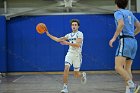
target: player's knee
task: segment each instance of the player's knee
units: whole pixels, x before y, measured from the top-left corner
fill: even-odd
[[[124,69],[128,72],[131,72],[131,68],[126,68]]]
[[[64,70],[67,71],[69,71],[69,67],[70,66],[66,65]]]
[[[68,74],[64,74],[63,77],[66,78],[68,77]]]
[[[125,66],[125,70],[127,71],[131,71],[131,67],[129,66]]]
[[[119,66],[115,66],[115,71],[118,72],[120,68]]]
[[[67,67],[63,70],[68,71],[68,67]]]

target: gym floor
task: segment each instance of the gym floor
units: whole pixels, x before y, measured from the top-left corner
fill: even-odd
[[[28,74],[30,75],[10,75],[2,78],[1,76],[0,81],[1,79],[0,88],[0,93],[60,93],[61,90],[63,86],[62,79],[63,79],[63,75],[61,74],[32,74],[34,75]],[[87,83],[85,84],[81,84],[80,79],[75,79],[72,74],[70,74],[69,79],[68,90],[69,88],[69,93],[124,93],[125,89],[125,85],[123,80],[122,79],[119,75],[115,73],[111,74],[89,74],[88,72],[87,77]],[[134,79],[135,83],[139,83],[140,85],[140,74],[132,74],[134,75]]]

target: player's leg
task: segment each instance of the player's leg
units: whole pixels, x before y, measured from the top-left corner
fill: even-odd
[[[126,87],[127,85],[131,91],[130,92],[130,93],[134,93],[134,86],[135,88],[134,84],[135,85],[133,81],[132,82],[131,67],[130,67],[132,64],[125,63],[127,62],[125,61],[129,58],[130,59],[134,59],[135,57],[135,56],[137,49],[137,41],[135,39],[129,38],[122,38],[121,40],[120,38],[120,43],[116,52],[116,56],[117,56],[115,60],[116,60],[115,65],[116,71],[122,76],[126,83]],[[128,66],[129,64],[129,67],[128,71],[126,71],[126,69]],[[122,67],[123,65],[123,69]],[[125,57],[122,57],[123,56]],[[123,63],[120,63],[121,62]]]
[[[82,60],[81,61],[81,56],[79,54],[75,54],[74,57],[73,62],[74,72],[74,76],[75,78],[79,78],[81,75],[80,71],[79,73],[80,69]]]
[[[132,60],[126,60],[125,70],[126,70],[129,75],[132,80],[133,78],[131,68],[132,64]]]
[[[130,46],[129,47],[128,50],[131,50],[127,52],[131,52],[129,53],[130,55],[129,54],[130,58],[129,56],[130,60],[129,58],[126,62],[126,70],[129,74],[132,80],[133,78],[133,76],[131,70],[132,64],[133,62],[134,61],[130,59],[134,59],[136,55],[137,49],[137,40],[135,39],[130,39],[128,43],[126,44]],[[140,86],[138,84],[134,84],[134,88],[130,87],[129,86],[130,90],[130,93],[138,93],[138,92],[140,88]]]
[[[124,66],[125,69],[129,75],[131,79],[133,78],[132,75],[131,68],[132,64],[132,60],[128,59],[130,60],[126,60],[125,67]],[[126,92],[124,93],[130,93],[130,90],[128,85],[126,81]]]
[[[129,88],[134,88],[134,84],[131,77],[128,72],[124,69],[124,64],[126,67],[126,62],[125,64],[126,60],[126,57],[118,56],[116,57],[115,58],[115,69],[123,78],[127,83],[127,86],[129,86]],[[131,92],[130,91],[130,93],[131,93]]]
[[[74,71],[74,77],[77,78],[81,78],[81,82],[84,83],[86,83],[87,77],[86,79],[86,74],[87,73],[83,72],[81,74],[80,69],[82,62],[82,56],[80,55],[76,56],[75,55],[75,60],[73,61]]]
[[[75,71],[74,69],[74,77],[76,78],[80,78],[81,77],[81,73],[79,71]]]
[[[86,75],[86,73],[84,72],[81,73],[80,71],[74,71],[74,77],[76,78],[80,78],[81,79],[81,83],[85,84],[87,80]]]
[[[65,58],[65,65],[63,79],[63,84],[64,82],[63,89],[62,88],[61,93],[68,93],[68,79],[70,66],[72,65],[72,57],[70,53],[67,53],[66,57]]]
[[[125,68],[126,70],[129,74],[129,75],[133,81],[133,77],[131,69],[132,65],[132,62],[134,61],[130,60],[126,60],[126,64]],[[134,88],[135,92],[133,93],[138,93],[138,92],[140,88],[140,86],[137,84],[135,84],[135,90]],[[126,93],[130,93],[130,91],[129,86],[126,86]],[[126,81],[126,83],[127,83],[127,82]]]
[[[68,85],[67,87],[68,81],[69,70],[70,66],[69,65],[65,65],[64,73],[63,78],[63,84],[64,82],[63,89],[62,88],[61,93],[68,93]]]
[[[65,65],[64,73],[63,78],[63,82],[64,84],[68,84],[68,82],[69,70],[70,66],[69,65]]]
[[[116,56],[115,59],[115,68],[116,72],[117,72],[122,76],[125,81],[127,81],[131,79],[129,75],[126,70],[125,70],[123,66],[125,65],[126,58],[121,56]]]

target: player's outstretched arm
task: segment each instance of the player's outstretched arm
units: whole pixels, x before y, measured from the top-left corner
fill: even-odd
[[[53,40],[57,42],[61,42],[67,40],[67,38],[63,37],[58,38],[58,37],[51,35],[47,30],[46,33],[48,37],[49,37]]]
[[[134,34],[135,32],[135,36],[136,35],[140,33],[140,22],[138,21],[136,21],[135,24],[136,28]]]

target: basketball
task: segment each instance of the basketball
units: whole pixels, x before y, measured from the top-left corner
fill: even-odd
[[[36,29],[39,34],[43,34],[46,30],[47,32],[47,28],[45,24],[43,23],[39,23],[38,25],[37,23]]]

